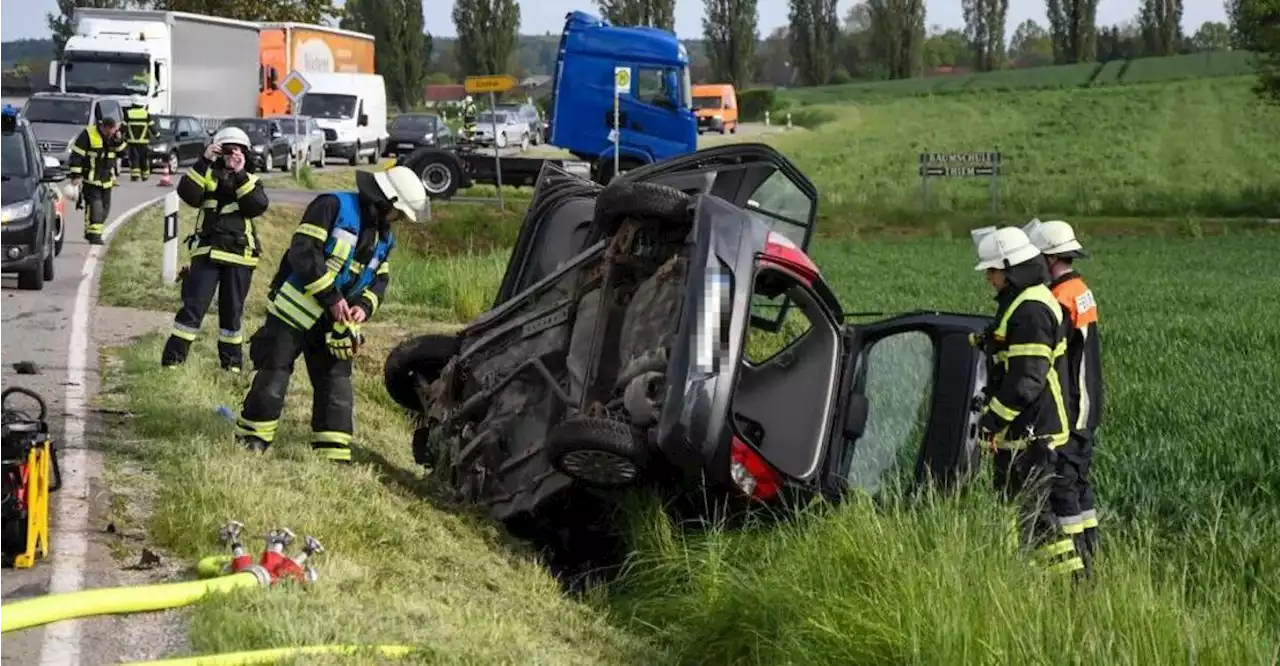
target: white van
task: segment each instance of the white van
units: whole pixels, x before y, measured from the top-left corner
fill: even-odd
[[[310,87],[303,98],[298,114],[312,117],[325,134],[325,155],[345,157],[350,165],[356,165],[361,157],[367,157],[369,164],[376,164],[388,141],[386,92],[383,77],[376,74],[332,73],[308,73],[304,75]]]

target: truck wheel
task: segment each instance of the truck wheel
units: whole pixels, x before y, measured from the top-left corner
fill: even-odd
[[[348,165],[355,167],[358,163],[361,149],[361,145],[357,143],[348,161]]]
[[[557,470],[579,481],[600,487],[618,487],[632,484],[640,478],[648,463],[648,452],[643,443],[638,442],[628,424],[608,419],[578,416],[568,419],[551,429],[545,440],[545,448],[548,458]]]
[[[429,159],[420,168],[419,174],[425,189],[431,198],[449,199],[456,194],[461,176],[455,163],[441,159]]]
[[[388,354],[384,366],[384,385],[391,398],[401,407],[414,412],[420,412],[424,409],[416,389],[418,377],[429,383],[435,381],[458,350],[458,339],[450,335],[430,334],[411,338],[399,344]]]

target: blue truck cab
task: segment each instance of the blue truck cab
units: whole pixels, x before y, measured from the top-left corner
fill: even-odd
[[[614,67],[631,67],[631,90],[619,98],[619,169],[623,171],[697,150],[697,120],[692,109],[688,51],[672,33],[650,27],[619,27],[582,11],[568,13],[559,46],[552,93],[549,143],[572,153],[576,158],[593,164],[602,183],[612,178],[614,145],[611,136],[614,118]]]

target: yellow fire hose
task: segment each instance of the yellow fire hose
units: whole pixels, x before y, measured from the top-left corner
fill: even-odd
[[[274,663],[281,659],[306,655],[325,654],[355,654],[360,651],[374,652],[384,657],[403,657],[413,652],[416,648],[400,645],[318,645],[269,649],[143,662],[137,662],[125,666],[236,666]]]

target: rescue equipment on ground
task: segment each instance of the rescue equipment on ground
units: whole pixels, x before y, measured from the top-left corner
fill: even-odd
[[[9,387],[0,394],[0,402],[3,406],[2,424],[3,474],[3,565],[18,568],[31,568],[38,559],[47,558],[49,551],[49,529],[48,514],[49,492],[56,490],[61,484],[56,455],[46,420],[47,412],[46,404],[37,393],[23,387]],[[9,398],[15,394],[29,397],[37,403],[40,411],[34,416],[25,411],[9,408]]]

